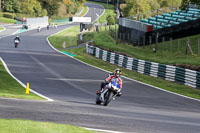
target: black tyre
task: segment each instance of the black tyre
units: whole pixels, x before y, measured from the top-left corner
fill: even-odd
[[[101,104],[101,100],[100,102],[99,97],[98,95],[96,99],[96,104],[99,104],[97,105]]]
[[[15,48],[17,48],[17,44],[15,44]]]
[[[104,103],[102,104],[105,106],[107,106],[113,97],[114,94],[110,91],[108,91],[105,95],[104,99],[105,99]]]

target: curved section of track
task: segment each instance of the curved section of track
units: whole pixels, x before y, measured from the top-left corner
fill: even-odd
[[[22,42],[16,50],[13,46],[13,36],[0,39],[0,55],[8,66],[12,74],[24,83],[29,82],[32,89],[42,94],[55,100],[54,102],[6,99],[0,99],[0,118],[20,118],[41,121],[45,121],[69,124],[93,128],[125,132],[154,133],[156,132],[161,133],[196,133],[200,131],[200,102],[165,92],[139,83],[128,79],[124,79],[123,96],[110,103],[107,107],[95,105],[95,93],[101,82],[108,74],[107,72],[95,68],[82,63],[72,58],[57,52],[49,46],[46,40],[47,36],[74,25],[76,24],[69,24],[67,25],[59,26],[58,29],[49,29],[51,30],[42,29],[39,33],[35,30],[30,31],[20,34]],[[91,16],[95,20],[96,15],[91,13],[93,6],[89,4],[90,10],[86,16]]]

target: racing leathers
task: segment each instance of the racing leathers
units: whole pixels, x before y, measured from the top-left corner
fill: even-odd
[[[117,78],[119,85],[120,83],[120,89],[117,95],[117,96],[121,96],[122,92],[121,94],[122,84],[122,80],[120,76],[117,76],[113,73],[109,74],[109,76],[104,80],[106,81],[101,83],[101,87],[100,90],[97,91],[97,95],[98,95],[102,92],[103,92],[104,89],[106,85],[110,83],[111,80],[115,78],[116,80]]]

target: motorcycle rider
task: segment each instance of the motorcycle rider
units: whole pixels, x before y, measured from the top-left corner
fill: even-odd
[[[41,30],[41,28],[42,27],[38,26],[37,31],[40,32]]]
[[[20,40],[19,36],[16,36],[14,39],[14,41],[17,40],[20,42]]]
[[[20,43],[20,39],[19,36],[16,36],[14,39],[14,44],[15,44],[17,40],[19,44]],[[15,47],[16,47],[16,46],[15,45]]]
[[[101,88],[98,90],[97,90],[96,94],[99,95],[100,95],[102,91],[103,91],[106,85],[109,84],[112,79],[115,78],[117,79],[120,85],[120,90],[117,95],[117,96],[121,96],[123,94],[121,92],[122,86],[121,71],[119,68],[115,69],[114,73],[109,74],[109,76],[104,80],[106,81],[101,83]]]

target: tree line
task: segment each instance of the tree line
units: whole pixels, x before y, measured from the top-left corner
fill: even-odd
[[[50,16],[57,15],[58,13],[59,8],[64,6],[63,11],[64,9],[66,14],[75,14],[78,10],[86,1],[87,0],[0,0],[0,10],[4,12],[17,13],[27,14],[37,16],[43,16],[47,15]],[[119,2],[121,6],[120,7],[122,10],[123,16],[125,17],[134,15],[138,13],[143,13],[154,10],[167,7],[177,7],[186,8],[189,3],[196,4],[200,6],[200,0],[97,0],[103,2],[115,3]]]
[[[0,0],[0,7],[1,11],[6,12],[15,13],[19,13],[32,15],[37,16],[44,16],[46,15],[51,16],[56,15],[58,14],[58,10],[61,5],[67,6],[66,7],[66,13],[72,13],[72,14],[76,13],[77,10],[84,4],[86,0]]]
[[[125,17],[132,16],[139,13],[139,14],[143,14],[154,11],[157,9],[159,9],[168,7],[175,8],[173,7],[178,7],[182,9],[184,9],[190,4],[197,4],[200,8],[200,0],[125,0],[125,2],[124,7],[122,3],[122,8],[123,16]]]

